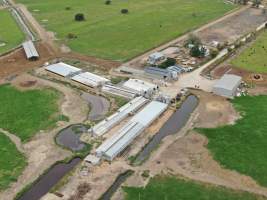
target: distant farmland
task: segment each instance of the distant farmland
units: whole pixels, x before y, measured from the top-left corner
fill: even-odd
[[[0,54],[1,54],[21,44],[25,37],[23,33],[20,29],[16,22],[13,18],[9,11],[5,10],[0,10]]]
[[[252,72],[263,73],[267,73],[267,61],[266,57],[267,51],[267,33],[265,30],[265,32],[261,34],[251,46],[246,49],[238,56],[232,62],[232,64],[236,67],[247,70]]]
[[[110,5],[106,5],[105,1],[85,0],[26,0],[17,0],[17,2],[25,4],[34,15],[47,29],[56,33],[56,37],[66,44],[73,50],[85,54],[108,59],[124,61],[161,44],[177,37],[190,30],[195,28],[223,15],[235,7],[233,4],[225,4],[223,0],[161,0],[113,0]],[[86,21],[82,22],[74,22],[74,15],[81,12],[85,15]],[[129,14],[121,14],[121,9],[129,9]],[[71,34],[78,37],[75,39],[68,39],[68,34]]]

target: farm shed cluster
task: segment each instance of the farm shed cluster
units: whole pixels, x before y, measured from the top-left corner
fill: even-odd
[[[107,79],[92,73],[88,72],[83,72],[83,70],[73,66],[60,62],[59,63],[53,64],[45,67],[46,70],[48,71],[72,80],[84,85],[91,87],[98,87],[103,85],[106,83],[111,82]]]
[[[134,139],[138,136],[155,120],[166,110],[168,105],[160,102],[154,101],[152,101],[147,105],[138,113],[125,125],[119,130],[117,134],[108,139],[101,145],[96,149],[96,155],[109,161],[111,161],[123,151]]]
[[[222,76],[220,80],[217,81],[213,87],[213,93],[221,96],[229,98],[234,98],[232,97],[236,96],[238,87],[239,87],[242,81],[242,78],[239,76],[230,74],[226,74]]]
[[[23,48],[25,53],[28,60],[32,60],[33,61],[38,59],[39,57],[39,55],[35,47],[33,42],[31,40],[24,42],[22,45]]]
[[[101,136],[104,134],[131,114],[136,111],[148,102],[148,100],[143,97],[136,97],[136,98],[129,102],[125,105],[120,108],[117,112],[105,119],[100,122],[91,128],[89,131],[90,132],[95,136]]]

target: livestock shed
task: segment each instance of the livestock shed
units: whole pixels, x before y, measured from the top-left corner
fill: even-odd
[[[150,76],[154,78],[157,78],[167,80],[171,80],[173,79],[175,75],[170,71],[166,69],[163,69],[155,67],[146,67],[145,70],[146,75]]]
[[[65,77],[69,76],[73,76],[75,74],[81,73],[82,70],[73,66],[66,64],[62,62],[58,62],[60,63],[53,64],[46,67],[44,68],[48,71],[59,75]]]
[[[132,143],[134,139],[138,136],[155,120],[166,110],[168,105],[157,101],[152,101],[147,105],[139,112],[125,125],[119,130],[117,134],[108,139],[101,145],[96,149],[96,154],[98,157],[102,157],[107,160],[111,161],[117,156],[128,146]]]
[[[136,79],[129,79],[128,81],[124,82],[123,87],[131,90],[135,92],[140,95],[143,95],[149,93],[151,94],[155,92],[159,87],[156,85],[142,80]]]
[[[213,93],[215,94],[229,98],[234,98],[236,95],[237,90],[240,85],[242,81],[242,78],[239,76],[230,74],[226,74],[222,76],[221,79],[218,80],[213,87]]]
[[[184,72],[184,69],[182,67],[178,66],[171,66],[166,69],[169,71],[174,72],[178,74],[180,74]]]
[[[131,114],[136,111],[148,102],[148,100],[143,97],[136,97],[136,98],[129,102],[125,105],[120,108],[117,112],[105,119],[100,122],[91,128],[89,131],[90,132],[95,136],[101,136],[111,129],[112,128],[119,123],[124,119]]]
[[[104,84],[109,82],[111,81],[105,78],[89,72],[83,72],[85,73],[81,73],[76,75],[71,78],[73,80],[77,82],[85,85],[91,87],[98,87],[104,85]]]
[[[26,55],[27,59],[33,61],[38,59],[39,57],[39,55],[35,47],[33,42],[30,40],[25,42],[22,45],[23,48]]]
[[[114,95],[120,96],[128,99],[132,99],[132,98],[136,97],[136,92],[133,91],[128,89],[117,86],[111,85],[112,84],[107,84],[102,87],[102,92]]]

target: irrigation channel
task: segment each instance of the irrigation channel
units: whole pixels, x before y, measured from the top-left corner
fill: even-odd
[[[30,189],[26,191],[23,195],[18,198],[18,200],[38,200],[44,195],[49,192],[51,188],[57,184],[59,180],[71,170],[78,164],[80,163],[81,159],[79,158],[75,158],[70,161],[71,162],[65,163],[58,163],[48,170],[48,172],[43,175],[32,185]]]
[[[73,151],[79,151],[83,150],[86,146],[86,144],[81,141],[80,142],[80,138],[81,134],[87,131],[87,129],[84,125],[80,124],[74,124],[62,130],[57,134],[56,139],[56,143],[64,147]]]
[[[194,111],[198,104],[198,99],[197,97],[193,95],[189,95],[186,99],[182,104],[180,108],[174,113],[156,134],[143,149],[137,156],[133,164],[137,164],[141,163],[146,159],[147,159],[150,154],[161,142],[166,136],[170,135],[175,134],[181,130],[187,122],[192,112]]]
[[[130,170],[128,170],[123,173],[122,173],[118,176],[114,182],[109,188],[99,199],[100,200],[110,200],[113,195],[121,185],[122,183],[126,181],[126,179],[134,173],[134,171]]]

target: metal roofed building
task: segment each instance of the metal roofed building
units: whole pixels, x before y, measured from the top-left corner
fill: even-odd
[[[158,88],[158,86],[154,84],[144,81],[137,79],[130,79],[124,83],[123,86],[123,87],[131,90],[135,92],[140,95],[142,95],[146,93],[154,93]]]
[[[119,130],[118,134],[115,135],[108,139],[101,145],[97,148],[96,153],[97,157],[102,157],[107,160],[111,161],[125,149],[135,138],[139,135],[155,120],[167,109],[168,105],[157,101],[152,101],[147,105],[139,112],[124,126]]]
[[[103,92],[106,93],[119,96],[129,99],[132,99],[138,95],[135,94],[137,93],[133,91],[128,89],[112,85],[108,84],[107,84],[103,86],[102,89]]]
[[[242,82],[242,78],[239,76],[230,74],[226,74],[222,76],[221,79],[218,80],[213,87],[213,93],[215,94],[229,98],[233,98],[236,95],[237,89],[241,83]]]
[[[148,100],[143,97],[136,97],[136,98],[129,102],[125,105],[120,108],[117,112],[105,119],[100,122],[94,126],[90,129],[89,130],[93,135],[97,136],[101,136],[104,134],[120,122],[124,119],[130,114],[136,111],[148,102]]]
[[[158,78],[166,80],[171,80],[173,75],[172,76],[172,72],[166,69],[163,69],[155,67],[146,67],[144,70],[147,75],[150,76],[155,77],[153,78]]]
[[[157,52],[150,54],[148,57],[148,61],[146,62],[152,65],[156,64],[158,62],[165,59],[165,58],[164,54],[159,52]]]
[[[23,48],[25,52],[26,56],[28,60],[37,60],[39,57],[39,55],[32,41],[31,40],[24,42],[22,45]]]
[[[104,85],[104,84],[109,82],[111,81],[105,78],[89,72],[83,72],[85,73],[81,73],[76,75],[71,78],[73,80],[80,83],[90,87],[96,87]]]
[[[66,64],[62,62],[58,62],[60,63],[53,64],[46,67],[45,68],[46,70],[59,75],[65,77],[70,76],[74,74],[80,73],[82,70],[73,66]]]
[[[175,73],[180,74],[184,72],[184,69],[182,67],[178,66],[171,66],[167,68],[167,70],[177,72]]]

